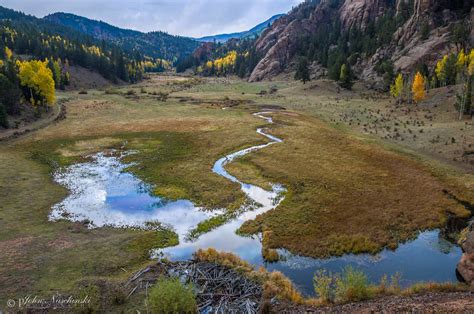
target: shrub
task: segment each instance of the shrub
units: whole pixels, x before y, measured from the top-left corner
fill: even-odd
[[[81,90],[78,92],[79,93],[77,94],[84,95],[88,94],[87,90]]]
[[[355,270],[353,267],[349,266],[344,269],[342,274],[336,278],[336,299],[341,302],[358,301],[365,300],[370,298],[372,293],[369,287],[369,282],[367,277],[365,273],[359,270]]]
[[[120,94],[120,92],[116,89],[112,89],[110,88],[105,90],[105,94],[109,95],[116,94]]]
[[[323,269],[321,269],[314,275],[313,280],[313,284],[316,295],[317,295],[322,303],[331,303],[334,299],[334,278],[332,274]]]
[[[176,278],[160,278],[155,285],[151,288],[149,298],[148,300],[152,313],[197,313],[197,306],[195,296],[191,285],[184,285]]]
[[[6,110],[3,104],[1,102],[0,105],[0,127],[7,128],[9,127],[9,123],[8,122]]]
[[[264,288],[264,297],[270,299],[276,296],[280,299],[292,302],[298,304],[304,304],[304,298],[289,279],[283,274],[277,271],[270,272],[272,273],[263,274]]]

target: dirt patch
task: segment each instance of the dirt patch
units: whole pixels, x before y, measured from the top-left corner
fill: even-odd
[[[369,301],[329,307],[312,307],[296,306],[285,304],[279,304],[271,309],[276,313],[288,312],[295,313],[387,313],[441,313],[468,313],[474,311],[474,299],[472,293],[468,292],[458,292],[456,293],[430,293],[422,295],[418,295],[409,297],[397,296],[393,296],[385,297]]]
[[[30,119],[26,119],[20,123],[14,128],[4,130],[0,130],[0,142],[5,141],[12,139],[18,138],[31,132],[33,132],[43,128],[55,122],[65,119],[66,115],[66,108],[64,105],[65,100],[61,100],[47,112],[42,114],[41,118]]]
[[[95,89],[103,88],[109,86],[114,85],[113,83],[107,80],[101,75],[98,73],[82,67],[78,66],[69,66],[70,78],[70,83],[67,87],[67,90]]]
[[[10,260],[21,255],[22,250],[24,247],[29,245],[33,241],[33,237],[23,237],[21,238],[17,238],[4,241],[0,241],[0,250],[2,253],[2,257],[6,260]]]
[[[50,241],[46,244],[51,248],[52,248],[56,250],[61,250],[71,248],[75,246],[73,242],[69,240],[65,239],[57,239]]]

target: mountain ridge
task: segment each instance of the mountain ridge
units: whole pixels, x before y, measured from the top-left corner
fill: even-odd
[[[52,14],[45,16],[43,20],[69,27],[75,30],[93,37],[100,40],[106,40],[114,43],[129,52],[139,52],[149,57],[166,59],[172,61],[188,56],[198,47],[199,43],[191,38],[173,35],[160,31],[155,31],[146,33],[134,30],[121,28],[108,23],[69,13],[57,12]]]
[[[241,39],[250,37],[254,36],[258,36],[270,26],[277,20],[287,14],[278,14],[271,17],[265,21],[255,26],[249,30],[245,31],[225,34],[219,34],[201,37],[194,39],[200,42],[214,42],[214,41],[222,43],[227,41],[231,39]]]
[[[357,75],[362,79],[375,82],[383,80],[378,72],[376,67],[386,61],[393,63],[395,69],[408,73],[421,63],[431,64],[443,53],[462,43],[455,43],[455,28],[460,27],[471,29],[470,40],[473,41],[474,10],[471,1],[425,0],[314,0],[305,2],[294,9],[285,17],[278,20],[260,36],[255,45],[257,52],[263,56],[251,74],[250,81],[258,81],[270,78],[288,69],[296,56],[301,55],[325,66],[350,60]],[[333,56],[338,49],[341,54],[339,60]],[[463,38],[461,42],[469,42],[469,38]],[[369,37],[367,33],[372,33],[377,38]],[[359,49],[357,45],[367,46]]]

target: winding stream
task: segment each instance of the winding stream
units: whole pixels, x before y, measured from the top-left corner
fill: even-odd
[[[405,286],[418,281],[436,281],[440,282],[457,281],[455,269],[462,253],[460,248],[443,239],[438,230],[422,232],[416,240],[403,244],[395,251],[385,250],[376,255],[348,255],[326,259],[318,259],[296,256],[283,250],[279,250],[280,255],[284,257],[280,262],[268,264],[264,261],[261,254],[261,240],[258,236],[246,237],[237,235],[236,231],[245,221],[254,219],[258,215],[277,207],[282,200],[285,190],[281,185],[273,185],[272,190],[268,191],[256,186],[242,182],[227,172],[224,168],[226,164],[237,158],[283,141],[265,132],[265,128],[259,128],[256,132],[269,139],[268,143],[244,149],[221,158],[214,165],[213,172],[239,184],[242,190],[256,206],[242,207],[238,217],[194,240],[189,240],[187,236],[199,223],[219,214],[224,214],[224,210],[210,213],[201,209],[188,200],[171,201],[152,195],[150,187],[125,169],[130,166],[121,161],[122,156],[108,155],[101,153],[92,156],[89,162],[73,165],[54,174],[55,181],[69,189],[70,195],[62,202],[54,206],[49,218],[53,221],[64,219],[75,221],[87,222],[90,228],[94,228],[106,226],[147,228],[155,222],[166,225],[175,230],[181,242],[175,247],[154,250],[152,256],[166,255],[170,260],[187,260],[199,248],[214,248],[221,251],[233,252],[252,264],[265,266],[270,270],[279,270],[289,277],[305,294],[313,294],[312,285],[313,274],[322,267],[336,273],[349,264],[364,270],[372,281],[378,282],[384,274],[391,275],[399,272],[402,277],[401,285]],[[271,112],[261,112],[254,115],[272,124]]]

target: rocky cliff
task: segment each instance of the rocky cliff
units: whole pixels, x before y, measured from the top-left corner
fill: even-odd
[[[349,29],[353,27],[357,27],[363,30],[367,28],[369,22],[383,15],[386,10],[388,5],[386,0],[348,0],[343,3],[340,9],[340,18],[342,25],[344,29]]]
[[[264,56],[252,73],[249,80],[252,81],[257,81],[271,77],[279,73],[285,69],[295,54],[297,44],[301,34],[311,34],[317,26],[317,22],[328,22],[337,17],[334,10],[330,4],[331,0],[323,0],[313,8],[306,3],[296,8],[285,17],[280,19],[276,22],[260,36],[256,44],[257,51]]]
[[[454,25],[461,23],[467,28],[472,27],[474,20],[473,0],[324,0],[319,1],[308,1],[296,8],[285,17],[279,20],[263,33],[256,44],[256,48],[263,57],[250,76],[250,81],[256,81],[270,78],[288,68],[297,51],[298,42],[302,36],[310,36],[316,32],[321,25],[334,25],[335,20],[339,22],[342,32],[355,28],[364,31],[371,22],[375,22],[386,14],[394,12],[403,22],[394,33],[390,43],[379,47],[375,53],[361,56],[355,65],[354,69],[361,79],[377,81],[379,78],[374,68],[382,60],[388,58],[393,61],[395,68],[405,72],[410,72],[419,62],[432,63],[442,54],[455,48],[452,40],[452,30]],[[426,37],[422,39],[421,34],[423,26],[429,30]],[[470,36],[474,42],[474,29]]]

